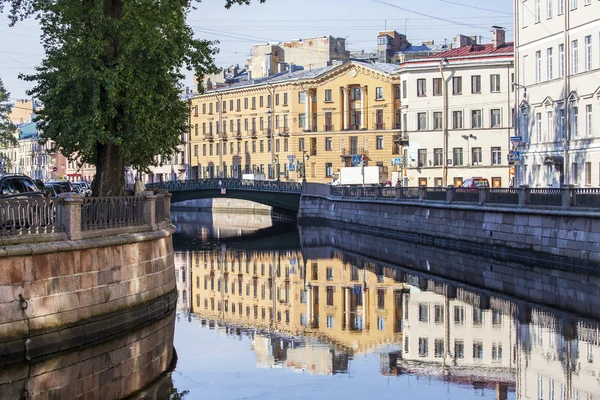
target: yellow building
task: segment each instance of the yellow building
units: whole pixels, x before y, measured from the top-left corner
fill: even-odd
[[[399,67],[391,64],[366,64],[358,62],[348,62],[341,65],[289,73],[285,72],[261,79],[238,83],[194,97],[191,101],[191,163],[194,177],[241,177],[245,173],[263,173],[267,179],[301,180],[305,174],[307,181],[329,183],[340,168],[356,165],[356,156],[366,155],[367,165],[388,166],[391,171],[400,166],[401,148],[399,133],[400,125],[400,88]]]

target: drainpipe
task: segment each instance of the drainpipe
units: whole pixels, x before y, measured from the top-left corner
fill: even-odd
[[[448,113],[447,106],[448,108],[447,93],[447,84],[444,73],[443,68],[448,64],[448,60],[445,58],[440,61],[439,69],[442,79],[442,85],[443,105],[442,109],[443,115],[442,114],[443,122],[443,152],[444,156],[443,165],[443,178],[442,185],[447,188],[447,180],[448,170],[447,166],[448,154]]]
[[[571,60],[569,56],[570,52],[569,33],[568,33],[570,17],[570,4],[565,4],[564,21],[564,46],[565,50],[564,59],[564,90],[564,117],[563,136],[563,171],[564,179],[563,184],[566,185],[570,184],[568,155],[569,139],[571,131],[570,122],[570,112],[568,99],[570,87]]]

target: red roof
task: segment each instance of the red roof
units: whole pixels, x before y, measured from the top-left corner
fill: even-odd
[[[493,44],[477,44],[465,46],[434,54],[430,56],[424,57],[424,59],[456,58],[476,56],[495,55],[503,55],[512,54],[514,50],[514,42],[508,42],[496,48]]]

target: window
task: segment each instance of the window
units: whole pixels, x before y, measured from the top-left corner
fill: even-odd
[[[426,122],[426,113],[424,112],[417,114],[417,130],[425,130],[427,129]]]
[[[454,354],[455,358],[460,359],[464,359],[464,342],[461,340],[455,340],[454,347]]]
[[[249,103],[248,98],[244,98],[244,109],[248,109]]]
[[[535,0],[535,22],[537,23],[541,22],[541,0]]]
[[[325,92],[325,102],[332,102],[332,90],[330,89],[326,89]]]
[[[503,315],[502,311],[496,310],[492,310],[492,325],[496,327],[498,327],[502,325],[503,319]]]
[[[304,138],[299,138],[299,151],[301,151],[305,150],[304,142]]]
[[[593,105],[590,104],[586,105],[586,136],[591,137],[593,133],[592,123],[593,121],[592,106]]]
[[[280,103],[279,98],[279,94],[275,94],[275,104],[277,107]]]
[[[267,107],[271,108],[270,107],[272,106],[272,99],[271,95],[267,95]]]
[[[442,166],[444,157],[443,156],[443,149],[441,148],[435,148],[434,151],[434,166]]]
[[[463,148],[453,148],[453,165],[459,165],[457,166],[463,165]]]
[[[384,140],[383,136],[376,136],[376,149],[380,150],[384,148]]]
[[[558,15],[560,15],[564,14],[564,1],[566,0],[558,0]]]
[[[385,317],[381,316],[378,316],[377,321],[377,326],[379,331],[383,331],[385,328]]]
[[[577,9],[577,0],[570,0],[570,9],[573,10]]]
[[[407,98],[407,81],[403,81],[402,84],[402,96],[403,98]]]
[[[426,96],[426,79],[417,79],[417,96],[420,97]]]
[[[500,74],[492,74],[490,78],[490,91],[493,93],[497,93],[501,91],[501,86]]]
[[[490,121],[490,126],[493,128],[497,128],[502,126],[501,119],[501,110],[499,109],[493,109],[491,110]]]
[[[442,94],[442,79],[440,78],[433,78],[433,96],[441,96]]]
[[[444,321],[444,306],[442,305],[435,305],[434,308],[434,322],[437,324],[442,324]]]
[[[442,339],[435,339],[434,342],[434,357],[438,358],[442,358],[444,355],[444,340]]]
[[[251,103],[252,107],[251,107],[253,110],[256,109],[256,97],[252,97]]]
[[[571,59],[572,63],[571,68],[571,73],[573,74],[577,74],[578,72],[578,65],[579,61],[578,54],[578,40],[573,40],[571,43],[571,51],[572,49]]]
[[[540,83],[541,81],[541,67],[542,69],[541,60],[541,51],[536,51],[535,55],[536,63],[535,69],[536,83]]]
[[[540,113],[536,113],[535,120],[535,124],[537,136],[537,139],[538,143],[541,143],[543,138],[542,137],[542,114]]]
[[[495,361],[501,361],[502,359],[502,344],[500,343],[493,343],[492,346],[492,360]]]
[[[428,355],[428,338],[419,338],[419,357],[427,357]]]
[[[472,93],[475,94],[480,94],[481,92],[481,76],[479,75],[474,75],[470,77],[472,78],[471,79]]]
[[[576,162],[571,164],[571,176],[574,184],[577,184],[579,180],[578,172],[579,172],[578,168],[578,164]]]
[[[442,112],[433,112],[433,120],[434,124],[433,129],[436,130],[441,130],[444,128],[442,127],[443,123]]]
[[[553,115],[552,111],[548,111],[550,112],[547,112],[547,132],[548,138],[546,138],[550,141],[554,141],[554,124]]]
[[[302,104],[306,102],[307,93],[303,91],[298,93],[298,102]]]
[[[482,128],[482,111],[480,110],[471,110],[471,125],[472,129],[478,129]]]
[[[592,36],[590,35],[585,37],[585,71],[590,71],[592,68]]]
[[[333,306],[334,304],[334,287],[332,286],[327,286],[326,289],[326,302],[327,306]]]
[[[474,341],[473,344],[473,359],[483,359],[483,343],[480,341]]]
[[[462,77],[453,77],[452,82],[453,91],[453,95],[458,95],[462,94]]]
[[[361,89],[359,88],[352,88],[351,92],[351,96],[352,100],[361,100]]]
[[[334,316],[332,315],[328,315],[327,318],[327,328],[334,328]]]
[[[500,147],[492,147],[491,150],[491,160],[492,165],[500,165],[502,164],[502,160],[501,149]]]
[[[206,104],[202,104],[202,114],[206,114]]]
[[[299,115],[298,121],[299,123],[299,127],[302,128],[306,128],[306,114],[302,113],[300,114]]]
[[[462,129],[463,127],[463,112],[461,111],[453,111],[453,129]]]
[[[584,174],[585,172],[585,185],[591,185],[591,162],[586,162],[585,165]]]
[[[553,79],[553,48],[548,48],[547,51],[547,77],[548,81]]]
[[[559,78],[560,78],[564,77],[565,71],[565,57],[564,44],[559,44],[558,48],[559,56],[558,74]]]
[[[547,16],[548,19],[552,18],[553,14],[553,4],[554,0],[546,0]]]
[[[384,96],[383,87],[376,87],[376,100],[383,100],[384,98]]]
[[[471,149],[472,153],[472,165],[481,165],[482,163],[482,148],[480,147],[474,147]]]
[[[418,152],[418,167],[426,167],[427,165],[427,150],[425,149],[419,149]]]
[[[326,137],[325,140],[325,151],[331,151],[332,149],[332,137]]]
[[[473,325],[476,326],[481,326],[483,322],[483,312],[480,308],[474,307],[473,307],[472,311],[473,321]]]
[[[425,322],[425,323],[429,322],[429,305],[425,303],[420,303],[418,309],[418,317],[420,322]]]

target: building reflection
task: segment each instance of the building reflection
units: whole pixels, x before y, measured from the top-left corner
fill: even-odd
[[[587,400],[600,399],[600,326],[594,322],[536,308],[514,300],[479,292],[470,288],[395,266],[344,257],[335,251],[330,258],[304,258],[301,251],[241,251],[223,247],[213,250],[189,251],[177,256],[188,275],[180,272],[178,280],[182,310],[189,310],[202,325],[222,330],[228,335],[251,337],[258,368],[285,368],[319,374],[346,373],[354,356],[363,353],[380,353],[380,372],[384,375],[415,374],[475,388],[486,388],[496,391],[496,399],[506,399],[513,391],[517,399]]]

